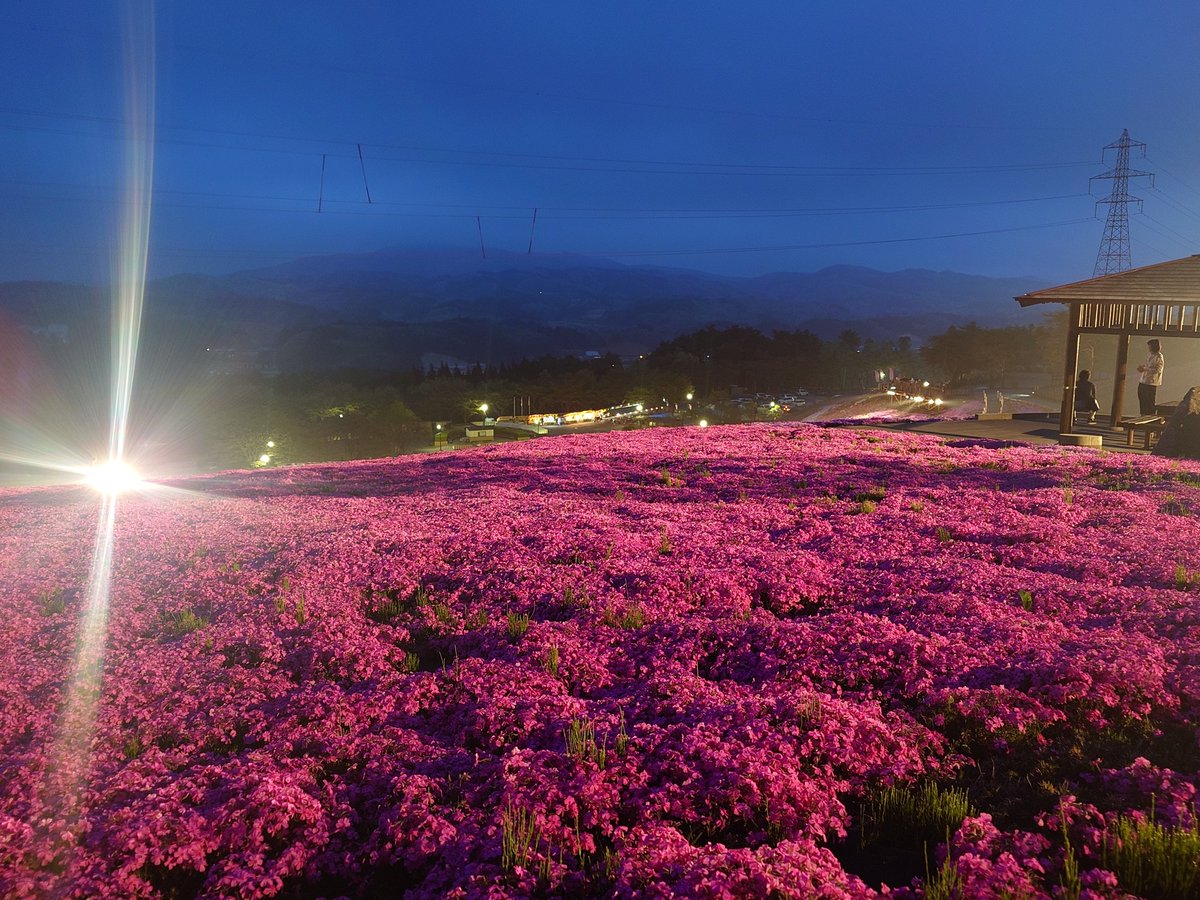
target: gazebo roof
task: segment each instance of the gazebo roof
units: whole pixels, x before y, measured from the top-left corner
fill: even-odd
[[[1029,293],[1015,298],[1023,307],[1046,303],[1135,304],[1200,304],[1200,254],[1111,274]]]

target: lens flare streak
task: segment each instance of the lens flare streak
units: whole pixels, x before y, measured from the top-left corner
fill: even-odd
[[[101,692],[109,610],[119,490],[137,486],[136,476],[125,461],[147,267],[153,175],[155,90],[152,0],[130,0],[124,6],[126,31],[124,67],[128,129],[124,170],[126,204],[123,210],[113,298],[111,396],[107,460],[80,472],[101,494],[85,608],[81,615],[73,665],[64,702],[62,722],[46,773],[41,824],[62,840],[69,872],[72,843],[79,838],[87,812],[85,800]]]

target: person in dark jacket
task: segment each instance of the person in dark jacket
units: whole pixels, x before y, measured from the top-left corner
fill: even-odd
[[[1090,370],[1082,370],[1079,374],[1075,389],[1075,412],[1088,414],[1088,423],[1094,423],[1099,409],[1095,385],[1090,379]]]

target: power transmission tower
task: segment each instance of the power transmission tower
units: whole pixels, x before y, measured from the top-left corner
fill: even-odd
[[[1093,177],[1089,182],[1101,179],[1112,179],[1112,189],[1108,199],[1097,201],[1097,205],[1104,203],[1109,205],[1105,229],[1098,253],[1093,274],[1098,276],[1128,270],[1131,266],[1128,214],[1128,203],[1133,202],[1140,204],[1142,199],[1128,195],[1128,182],[1131,177],[1149,177],[1153,186],[1153,173],[1129,169],[1130,150],[1135,147],[1140,149],[1140,155],[1145,156],[1145,143],[1131,140],[1126,128],[1118,140],[1104,147],[1104,151],[1117,150],[1116,165],[1107,172]]]

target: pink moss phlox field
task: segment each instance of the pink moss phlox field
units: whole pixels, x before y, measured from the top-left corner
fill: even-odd
[[[49,799],[46,787],[86,595],[98,500],[81,488],[0,492],[0,894],[92,896],[520,896],[532,893],[637,896],[913,896],[923,870],[889,886],[849,870],[865,807],[887,787],[965,786],[976,808],[934,860],[951,860],[972,895],[1042,896],[1058,890],[1067,828],[1091,897],[1121,894],[1097,855],[1106,816],[1138,814],[1184,824],[1196,804],[1200,669],[1200,469],[1194,463],[906,434],[779,424],[564,437],[467,452],[198,477],[174,483],[188,493],[122,498],[118,511],[106,653],[88,776],[78,819]]]

